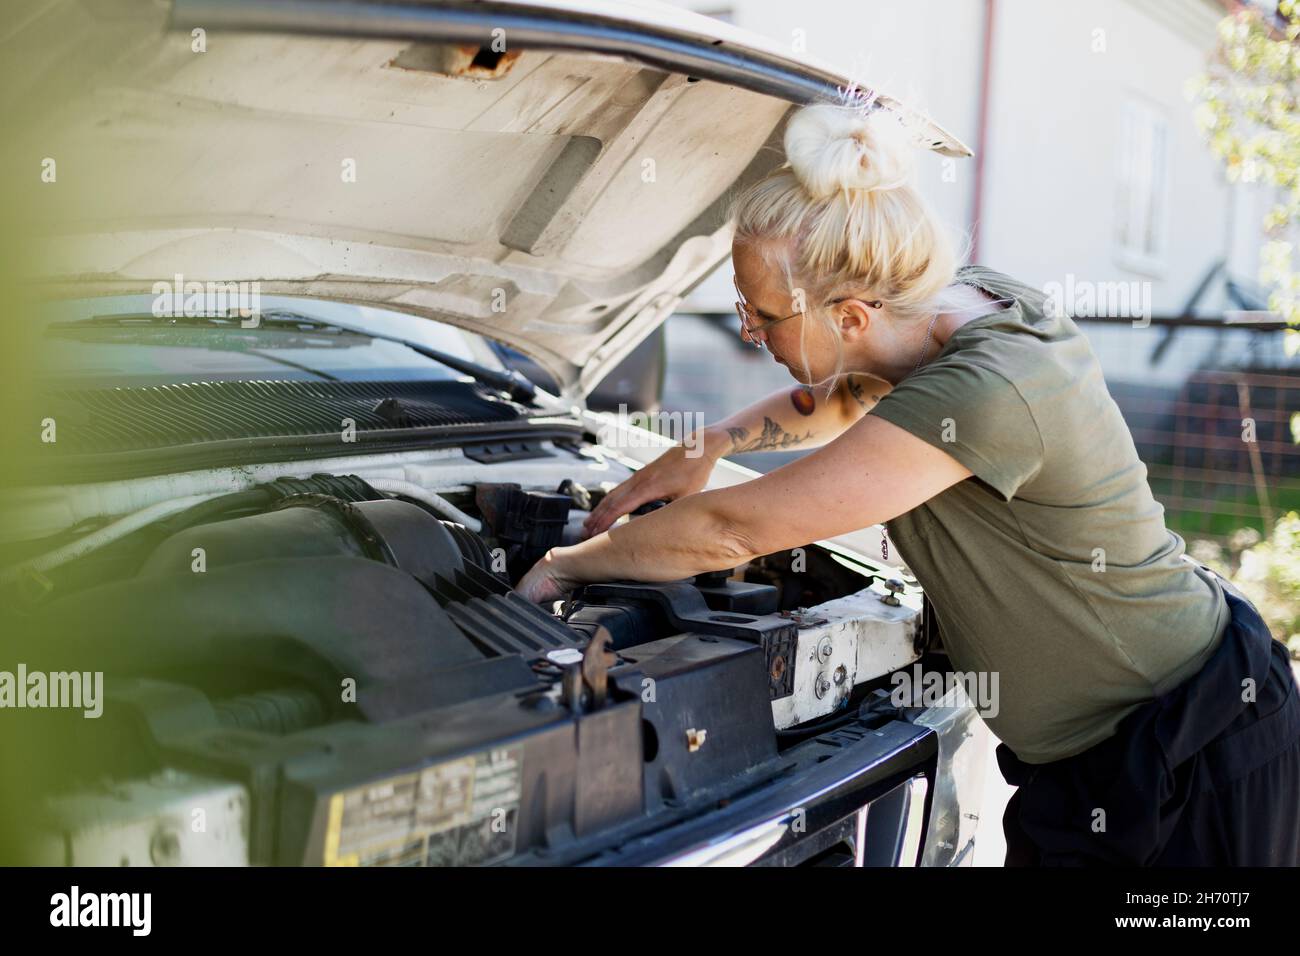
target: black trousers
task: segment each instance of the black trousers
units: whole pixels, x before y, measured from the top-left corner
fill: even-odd
[[[995,751],[1006,782],[1018,787],[1003,816],[1008,866],[1300,866],[1300,694],[1286,648],[1273,640],[1255,608],[1238,592],[1227,593],[1232,619],[1223,641],[1200,671],[1172,691],[1129,714],[1112,737],[1070,758],[1043,764],[1025,764],[1003,743]]]

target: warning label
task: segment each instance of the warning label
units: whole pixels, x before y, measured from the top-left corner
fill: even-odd
[[[381,866],[388,865],[422,866],[471,865],[496,862],[514,854],[516,843],[516,826],[521,794],[522,747],[494,749],[337,793],[331,796],[323,862],[327,865]]]

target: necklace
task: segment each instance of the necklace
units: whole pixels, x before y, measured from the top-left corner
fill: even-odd
[[[936,312],[929,325],[925,341],[923,345],[921,353],[913,370],[913,373],[920,368],[928,351],[929,344],[933,330],[939,316]]]

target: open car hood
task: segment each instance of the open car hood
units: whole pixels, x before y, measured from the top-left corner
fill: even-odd
[[[0,44],[14,78],[0,93],[22,128],[1,150],[23,169],[8,180],[33,184],[18,202],[36,251],[38,288],[54,296],[150,292],[158,282],[255,282],[260,293],[321,297],[427,316],[496,338],[531,355],[554,376],[567,396],[581,398],[730,253],[725,204],[736,191],[782,162],[781,135],[791,105],[840,98],[851,80],[717,21],[653,3],[420,2],[351,0],[65,0],[54,4],[30,2]],[[962,142],[881,94],[877,102],[914,120],[919,146],[954,156],[971,155]],[[56,181],[35,182],[32,156],[56,160]]]

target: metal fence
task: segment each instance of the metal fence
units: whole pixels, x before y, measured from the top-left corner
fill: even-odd
[[[1153,319],[1149,327],[1137,328],[1130,320],[1078,319],[1078,323],[1091,342],[1106,375],[1108,387],[1128,422],[1139,455],[1147,466],[1152,491],[1165,507],[1167,524],[1184,536],[1224,539],[1242,527],[1252,527],[1266,534],[1279,514],[1300,509],[1300,448],[1293,439],[1290,418],[1300,410],[1300,361],[1284,354],[1284,327],[1276,322],[1235,322],[1213,319],[1179,317]]]

